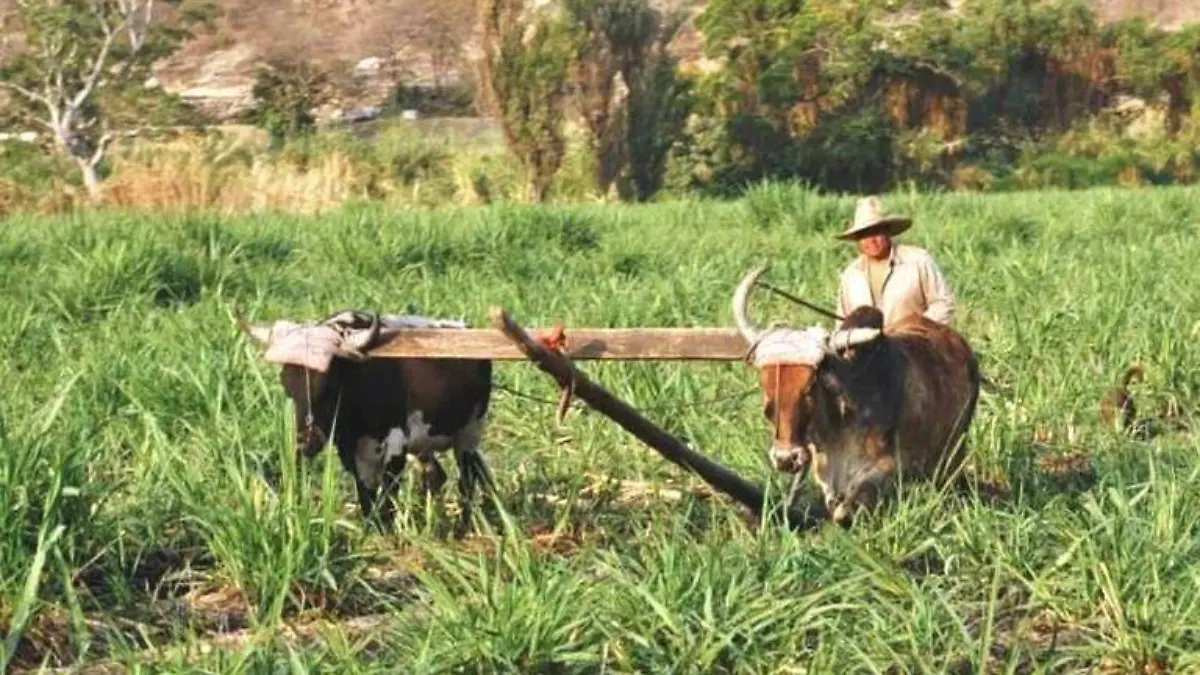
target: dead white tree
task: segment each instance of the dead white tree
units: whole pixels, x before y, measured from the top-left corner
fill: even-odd
[[[138,87],[150,74],[153,61],[173,51],[187,35],[182,29],[155,30],[156,0],[8,0],[9,15],[0,20],[0,25],[18,24],[23,35],[23,43],[0,61],[0,90],[6,90],[17,119],[45,129],[56,149],[73,159],[81,172],[83,183],[93,201],[101,196],[100,165],[114,136],[106,123],[105,105],[100,99],[115,99],[132,84]],[[161,0],[170,8],[181,4],[180,0]]]

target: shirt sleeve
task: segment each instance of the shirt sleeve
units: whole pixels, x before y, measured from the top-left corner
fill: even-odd
[[[948,325],[953,325],[956,313],[956,299],[939,267],[932,257],[924,256],[920,268],[920,274],[922,286],[926,297],[927,305],[925,316],[930,319]]]
[[[850,313],[851,309],[849,299],[847,292],[847,273],[843,272],[839,277],[839,281],[837,297],[838,314],[844,317]]]

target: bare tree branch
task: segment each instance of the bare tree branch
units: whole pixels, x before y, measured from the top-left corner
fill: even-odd
[[[88,165],[92,167],[97,166],[102,159],[110,143],[113,141],[114,137],[111,133],[105,133],[99,140],[95,149],[92,155],[88,160]]]
[[[25,98],[32,103],[39,103],[46,106],[51,106],[50,100],[44,96],[33,91],[7,81],[0,81],[0,87],[4,88],[17,94]]]
[[[94,60],[92,70],[86,77],[83,85],[71,102],[70,107],[75,109],[82,105],[91,95],[102,73],[112,47],[116,33],[124,29],[130,20],[130,15],[126,14],[121,24],[115,29],[110,29],[105,21],[101,21],[105,37]]]
[[[20,107],[19,115],[49,130],[58,149],[71,157],[82,171],[84,183],[93,198],[101,196],[99,167],[114,137],[108,128],[110,111],[104,108],[108,103],[95,100],[101,90],[118,90],[132,71],[149,67],[148,57],[155,0],[90,0],[83,4],[60,4],[59,0],[7,0],[19,8],[17,21],[22,24],[25,40],[20,50],[6,50],[5,57],[17,55],[12,67],[0,82],[0,88],[12,92]]]

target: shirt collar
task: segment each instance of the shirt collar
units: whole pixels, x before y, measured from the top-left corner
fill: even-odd
[[[900,252],[900,244],[893,241],[890,251],[889,250],[888,264],[891,269],[903,262]],[[865,273],[868,265],[868,260],[866,256],[860,253],[857,262],[858,269]]]

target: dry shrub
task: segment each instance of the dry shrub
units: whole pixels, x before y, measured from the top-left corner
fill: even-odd
[[[972,164],[965,164],[956,167],[952,173],[951,182],[952,188],[959,191],[987,191],[991,189],[994,183],[994,176],[985,168]]]
[[[365,195],[368,179],[345,154],[333,151],[315,157],[304,167],[264,155],[251,156],[243,143],[211,138],[188,138],[159,144],[138,146],[113,158],[113,174],[106,184],[106,203],[135,210],[165,211],[205,209],[226,213],[273,211],[313,214],[336,208],[348,199]]]
[[[408,130],[387,131],[362,142],[326,133],[277,151],[268,150],[265,135],[222,132],[190,132],[170,138],[140,138],[114,148],[109,160],[112,171],[104,183],[104,206],[144,212],[210,211],[229,215],[268,211],[314,215],[338,208],[349,201],[369,199],[402,207],[482,204],[523,199],[526,174],[505,152],[445,146]],[[84,195],[61,180],[43,181],[34,187],[16,180],[0,178],[0,216],[21,211],[59,212],[92,206],[81,201]],[[572,154],[553,187],[554,199],[564,201],[593,198],[579,157]]]
[[[142,210],[185,210],[211,208],[219,203],[224,190],[245,167],[248,142],[222,135],[185,135],[166,141],[150,139],[138,140],[114,153],[110,159],[112,173],[105,184],[105,202],[110,205]]]
[[[113,158],[113,174],[105,184],[105,202],[111,205],[148,210],[184,210],[208,208],[216,204],[236,167],[216,165],[200,153],[165,149],[147,156]]]
[[[1143,186],[1145,183],[1140,168],[1135,164],[1127,164],[1119,173],[1117,179],[1118,185],[1125,187],[1130,187],[1134,188]]]
[[[28,190],[13,180],[0,179],[0,217],[14,213],[24,208],[30,201],[31,196]]]
[[[344,154],[334,152],[317,158],[307,170],[293,165],[257,160],[245,178],[226,193],[222,206],[237,211],[253,211],[276,210],[308,214],[319,213],[334,209],[352,198],[366,196],[364,176]]]
[[[0,179],[0,218],[21,212],[26,213],[37,213],[46,215],[70,212],[83,205],[84,197],[79,190],[60,179],[55,179],[48,187],[44,186],[40,189],[34,189],[10,179]]]

